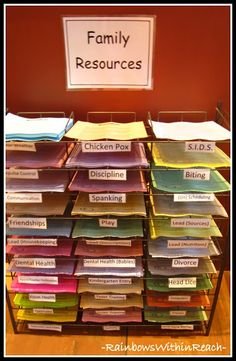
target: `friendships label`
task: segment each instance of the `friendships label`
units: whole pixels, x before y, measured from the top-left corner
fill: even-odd
[[[7,223],[8,223],[9,228],[18,228],[37,229],[47,229],[47,219],[45,218],[32,218],[12,217],[10,218],[9,218]]]
[[[82,152],[86,153],[90,153],[97,152],[95,153],[102,152],[130,152],[131,150],[131,142],[129,141],[125,141],[119,142],[111,141],[101,142],[97,141],[91,142],[82,141],[81,144],[82,148]]]

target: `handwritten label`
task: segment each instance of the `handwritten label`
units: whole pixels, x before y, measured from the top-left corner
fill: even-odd
[[[106,331],[116,331],[120,330],[120,326],[105,325],[104,327],[103,325],[103,330]]]
[[[36,152],[36,148],[34,143],[30,142],[29,143],[25,142],[11,142],[6,144],[6,150],[9,151],[25,151]]]
[[[125,315],[126,313],[126,311],[124,310],[96,310],[95,313],[99,315],[108,316],[110,315],[113,316]]]
[[[169,313],[170,316],[186,316],[187,311],[185,310],[171,310]]]
[[[200,240],[168,240],[167,244],[167,248],[177,249],[180,248],[208,248],[209,242],[208,240],[202,240],[198,239]]]
[[[32,284],[58,284],[58,277],[56,276],[18,276],[18,281],[19,283]]]
[[[42,194],[40,193],[7,193],[6,196],[6,203],[42,203]]]
[[[213,153],[215,150],[215,142],[185,142],[185,152],[190,152],[207,153]]]
[[[186,259],[182,259],[178,258],[179,259],[172,259],[172,267],[180,268],[191,267],[198,267],[199,259],[193,258]]]
[[[168,296],[168,301],[171,302],[190,302],[191,298],[191,296],[177,295],[172,295]]]
[[[131,142],[129,141],[118,141],[120,142],[112,141],[107,141],[103,142],[97,141],[90,142],[82,141],[81,144],[82,148],[82,152],[86,153],[97,152],[95,153],[102,152],[130,152],[131,150]]]
[[[44,324],[35,323],[31,323],[33,324],[28,324],[28,328],[34,330],[44,330],[55,331],[62,332],[62,325],[55,325],[47,324],[49,325],[42,323]]]
[[[26,218],[12,217],[10,218],[9,218],[7,223],[8,223],[9,228],[18,228],[37,229],[47,229],[47,219],[45,218]]]
[[[95,169],[91,169],[90,171],[89,169],[89,180],[109,180],[122,181],[126,181],[127,179],[127,172],[126,170],[114,169],[98,169],[100,170]]]
[[[53,309],[43,308],[33,308],[33,313],[36,314],[54,314],[54,310]]]
[[[126,194],[122,193],[103,193],[105,194],[100,193],[97,193],[93,194],[89,194],[89,202],[92,203],[126,203]]]
[[[118,224],[117,219],[99,219],[99,226],[102,227],[113,228],[117,228]]]
[[[56,268],[56,262],[54,258],[14,258],[13,261],[16,267],[39,268]]]
[[[99,259],[95,258],[96,259],[84,259],[83,261],[84,267],[101,267],[114,268],[135,268],[136,264],[136,260],[135,259],[125,258],[104,259]]]
[[[196,288],[197,282],[197,281],[196,277],[189,277],[185,278],[168,278],[168,287],[171,288]]]
[[[100,300],[111,300],[115,301],[126,300],[126,295],[121,295],[115,294],[117,295],[103,294],[95,294],[94,297],[95,299]]]
[[[172,325],[168,324],[170,325],[161,325],[161,329],[170,330],[194,330],[194,325],[187,324],[177,325]]]
[[[183,227],[192,228],[210,228],[211,220],[206,218],[171,218],[171,227],[176,227],[185,228]]]
[[[40,239],[32,238],[8,238],[7,241],[8,245],[17,246],[51,246],[56,247],[57,245],[57,239],[45,238]]]
[[[39,175],[37,170],[31,170],[13,169],[11,168],[6,170],[6,178],[19,179],[39,179]]]
[[[45,294],[31,293],[27,296],[29,296],[29,300],[31,301],[38,302],[56,302],[56,294]]]
[[[132,284],[132,279],[130,278],[123,278],[119,279],[115,278],[88,278],[88,283],[91,284],[99,284],[116,285],[121,285],[121,284],[125,285],[129,284],[128,285]]]
[[[99,240],[95,239],[97,240],[86,240],[86,244],[89,245],[94,245],[111,246],[123,246],[130,247],[131,245],[131,240],[111,240],[113,241],[105,240]]]
[[[192,168],[188,169],[184,169],[183,174],[183,179],[196,180],[202,181],[206,181],[210,180],[210,169],[199,169],[201,168],[195,169]]]
[[[174,202],[207,202],[214,201],[215,197],[213,193],[198,193],[200,194],[194,193],[188,193],[190,194],[184,193],[186,194],[174,194]]]

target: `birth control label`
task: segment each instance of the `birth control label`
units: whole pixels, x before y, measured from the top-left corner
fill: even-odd
[[[39,175],[37,170],[29,169],[30,170],[17,169],[11,168],[6,170],[6,178],[13,179],[39,179]]]

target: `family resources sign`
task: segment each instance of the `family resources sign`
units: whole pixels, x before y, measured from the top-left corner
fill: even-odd
[[[67,75],[67,89],[94,88],[118,88],[141,89],[152,89],[152,70],[154,38],[154,24],[155,18],[152,16],[129,16],[127,17],[63,17]]]

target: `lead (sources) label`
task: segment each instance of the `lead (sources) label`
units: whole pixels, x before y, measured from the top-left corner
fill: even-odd
[[[39,302],[56,302],[56,294],[52,294],[30,293],[29,295],[29,299],[30,301]]]
[[[47,229],[47,219],[45,218],[32,218],[14,217],[10,217],[7,222],[10,229],[11,228],[18,228],[37,229]]]
[[[111,246],[126,246],[130,247],[131,245],[131,240],[111,240],[113,241],[105,240],[99,240],[95,239],[97,240],[86,240],[86,244],[89,245],[94,245]]]
[[[180,194],[174,194],[174,202],[207,202],[214,201],[215,197],[213,193],[192,193],[186,194],[188,193],[182,194],[182,193]]]
[[[16,267],[20,267],[37,268],[56,268],[56,262],[54,258],[14,258],[13,261]]]
[[[7,240],[7,244],[13,246],[52,246],[56,247],[57,245],[57,239],[45,238],[40,239],[34,238],[8,238]]]
[[[208,248],[209,242],[208,240],[202,240],[198,239],[200,240],[168,240],[167,243],[167,248],[177,249],[180,248]]]
[[[210,169],[201,169],[199,168],[195,169],[192,168],[188,169],[184,169],[183,172],[183,179],[189,180],[193,180],[206,181],[210,180]]]
[[[6,178],[17,179],[39,179],[39,175],[37,170],[33,170],[13,169],[11,168],[6,170]]]
[[[122,181],[126,181],[127,179],[127,171],[123,169],[122,170],[118,169],[98,169],[100,170],[95,169],[91,169],[90,171],[89,169],[89,180],[107,180]]]
[[[190,152],[207,153],[213,153],[215,150],[215,142],[185,142],[185,152]]]
[[[171,227],[175,227],[186,228],[184,227],[191,228],[210,228],[211,223],[211,219],[203,218],[171,218]]]
[[[6,150],[9,151],[25,151],[36,152],[36,148],[34,143],[30,142],[7,142],[6,145]]]
[[[108,219],[104,218],[106,219],[99,219],[99,226],[102,227],[113,228],[117,228],[117,219]]]
[[[83,262],[84,267],[96,267],[123,268],[135,268],[136,264],[136,260],[135,259],[125,258],[104,259],[99,259],[95,258],[97,259],[84,259]]]
[[[49,325],[36,323],[29,324],[28,322],[28,328],[34,330],[46,330],[62,332],[62,325],[55,325],[47,324]]]
[[[94,152],[98,153],[99,152],[130,152],[131,150],[131,142],[129,141],[118,141],[120,142],[112,141],[107,141],[103,142],[99,141],[88,142],[86,141],[82,141],[81,144],[82,148],[82,152],[86,153],[90,153]]]
[[[7,193],[6,196],[6,203],[42,203],[42,193]]]
[[[32,284],[58,284],[58,277],[56,276],[18,276],[18,281],[19,283]]]
[[[182,278],[178,277],[180,278],[168,278],[168,287],[171,288],[196,288],[197,284],[197,280],[196,277],[188,277]]]
[[[195,258],[189,258],[183,259],[179,258],[177,259],[172,259],[172,267],[179,268],[183,268],[188,267],[186,268],[193,267],[198,267],[199,259]]]
[[[89,202],[92,203],[126,203],[126,194],[124,193],[94,193],[93,194],[89,194]]]
[[[99,284],[116,285],[121,285],[121,284],[125,285],[129,284],[128,285],[132,284],[132,279],[130,278],[119,278],[121,279],[115,278],[88,278],[88,283],[91,284]]]

